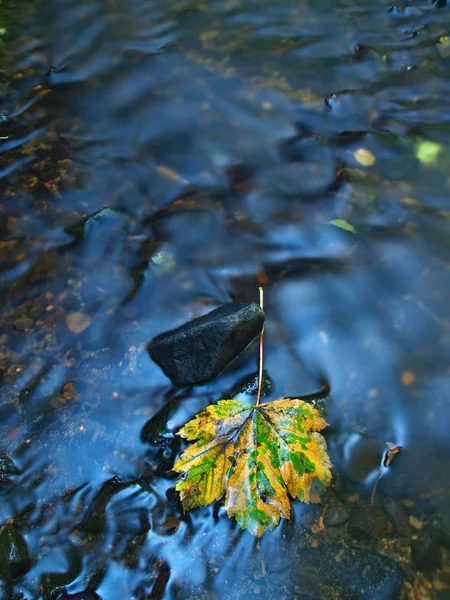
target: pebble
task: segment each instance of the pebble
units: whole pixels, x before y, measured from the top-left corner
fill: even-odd
[[[426,530],[418,539],[413,541],[411,545],[411,552],[413,561],[418,570],[424,573],[429,573],[435,569],[440,567],[442,563],[442,559],[441,548],[439,544]]]
[[[383,537],[392,532],[392,525],[388,519],[386,512],[382,507],[375,505],[361,504],[363,505],[355,505],[351,511],[348,531],[351,536],[356,539],[379,538]]]
[[[350,511],[346,507],[342,506],[329,506],[325,508],[323,516],[323,522],[326,527],[332,527],[340,525],[344,523],[348,520],[350,515]]]
[[[295,568],[291,569],[287,579],[287,587],[295,594],[294,598],[313,598],[323,600],[333,600],[337,598],[341,600],[398,600],[399,594],[403,584],[404,574],[403,569],[394,561],[384,556],[361,549],[352,549],[337,545],[323,546],[313,549],[301,549],[295,561]],[[318,574],[320,574],[320,590],[318,586]]]
[[[5,481],[9,481],[10,476],[12,476],[20,474],[19,469],[15,466],[13,462],[8,456],[0,454],[0,482]]]
[[[82,333],[85,330],[91,325],[92,321],[92,317],[81,312],[72,312],[67,315],[65,321],[67,328],[72,332],[76,334]]]
[[[66,227],[65,232],[78,240],[87,235],[89,235],[96,230],[101,231],[102,227],[125,229],[129,227],[131,217],[113,208],[106,207],[94,213],[85,217]]]
[[[9,582],[26,574],[31,569],[32,563],[26,542],[19,530],[13,525],[5,525],[0,528],[0,577]]]
[[[148,346],[148,351],[152,359],[158,364],[173,383],[179,387],[203,383],[215,377],[248,346],[251,341],[260,333],[264,323],[265,316],[263,311],[257,303],[232,303],[220,307],[175,329],[157,336]]]

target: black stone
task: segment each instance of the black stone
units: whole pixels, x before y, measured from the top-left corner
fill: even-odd
[[[5,481],[9,481],[10,476],[18,475],[20,472],[9,457],[5,455],[0,454],[0,482]]]
[[[424,573],[429,573],[433,570],[440,567],[442,563],[441,547],[439,543],[425,530],[422,535],[416,540],[414,540],[411,546],[412,556],[413,561],[418,570]]]
[[[81,573],[82,569],[82,554],[80,549],[75,546],[70,546],[65,553],[69,561],[69,569],[64,572],[49,572],[41,574],[40,587],[44,600],[53,600],[57,598],[59,599],[62,593],[64,593],[67,585],[71,584]]]
[[[99,230],[104,227],[126,230],[128,229],[131,221],[129,216],[113,208],[106,207],[65,227],[64,231],[73,237],[78,240],[97,229]]]
[[[380,538],[388,534],[392,531],[392,526],[388,519],[387,515],[383,508],[377,505],[370,505],[365,504],[354,506],[351,512],[350,519],[348,527],[348,531],[351,536],[356,539]]]
[[[167,459],[169,456],[175,457],[179,450],[180,446],[180,439],[168,426],[169,421],[177,409],[183,395],[170,397],[167,402],[160,411],[157,412],[144,426],[141,431],[141,440],[143,443],[150,444],[153,448],[157,447],[165,449],[164,455]],[[159,469],[162,464],[158,464]]]
[[[126,482],[118,476],[115,476],[105,482],[98,491],[79,526],[81,530],[92,533],[103,533],[107,530],[106,523],[106,508],[113,496],[121,492],[127,488],[133,485],[133,482]]]
[[[402,568],[394,561],[386,557],[360,549],[351,549],[338,544],[314,549],[302,549],[299,553],[288,579],[288,587],[293,593],[303,594],[308,598],[319,598],[323,600],[337,599],[342,600],[397,600],[403,585],[404,573]]]
[[[261,600],[267,598],[284,598],[292,600],[399,600],[405,574],[402,567],[390,558],[362,549],[350,548],[342,544],[321,545],[316,548],[304,547],[304,536],[302,541],[298,546],[282,547],[278,544],[270,543],[264,548],[264,561],[266,573],[262,573],[261,556],[256,553],[247,559],[242,559],[237,570],[236,564],[223,564],[222,574],[229,584],[222,589],[221,598],[225,600]],[[198,588],[185,587],[179,598],[198,597]],[[249,579],[248,575],[262,574],[255,585],[248,585]],[[242,570],[246,573],[241,576]]]
[[[324,525],[327,527],[334,527],[342,524],[346,522],[349,518],[350,513],[347,507],[343,505],[337,505],[335,506],[327,506],[324,511],[323,518]]]
[[[151,357],[162,369],[175,385],[180,387],[206,382],[218,375],[230,362],[238,356],[261,331],[265,317],[263,310],[255,303],[235,303],[225,305],[212,311],[204,316],[193,320],[178,328],[162,334],[149,343],[148,350]]]
[[[307,531],[311,532],[315,523],[319,520],[321,512],[319,507],[311,507],[307,512],[303,513],[300,519],[301,524]]]
[[[240,394],[246,394],[256,396],[257,394],[259,379],[258,372],[246,376],[239,381],[226,396],[228,398],[234,398]],[[268,375],[264,369],[262,375],[261,397],[264,397],[270,394],[273,390],[273,380]]]
[[[408,514],[405,508],[401,503],[391,499],[386,499],[383,504],[386,511],[397,535],[400,537],[408,539],[412,538],[415,532],[409,521]]]
[[[0,528],[0,577],[7,581],[11,581],[22,576],[31,569],[32,563],[28,550],[27,543],[17,528],[12,525],[5,525]]]

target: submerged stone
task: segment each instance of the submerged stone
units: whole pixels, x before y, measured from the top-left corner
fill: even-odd
[[[299,552],[298,560],[290,575],[288,587],[295,593],[302,594],[309,598],[318,598],[319,595],[311,595],[318,592],[318,581],[320,581],[320,598],[326,600],[338,598],[342,600],[397,600],[402,587],[404,576],[403,569],[394,561],[386,557],[360,549],[353,549],[337,545],[313,549],[304,549]]]
[[[0,482],[5,481],[9,481],[10,476],[12,476],[20,474],[19,469],[15,466],[13,462],[8,456],[0,454]]]
[[[324,511],[323,518],[324,525],[327,527],[334,527],[342,524],[346,522],[349,518],[349,512],[348,508],[344,505],[336,505],[334,506],[327,506]]]
[[[64,231],[78,240],[90,233],[97,228],[104,226],[108,226],[112,228],[124,229],[128,229],[131,220],[129,215],[112,208],[106,207],[98,211],[79,220],[72,224],[65,227]]]
[[[371,505],[365,504],[358,506],[354,506],[351,513],[348,529],[350,535],[356,539],[376,538],[380,538],[392,532],[392,526],[384,509],[377,505]]]
[[[411,547],[411,552],[413,561],[418,570],[428,574],[442,565],[442,556],[441,547],[438,540],[434,536],[432,531],[426,529],[417,539],[412,542]]]
[[[265,316],[263,311],[257,303],[234,303],[222,306],[201,317],[187,323],[178,328],[162,334],[149,343],[148,350],[151,357],[162,369],[175,385],[181,387],[205,382],[215,377],[233,360],[240,354],[261,331],[264,323]]]
[[[253,396],[257,395],[259,380],[259,374],[257,372],[246,376],[239,381],[232,389],[226,397],[233,398],[240,394],[245,394]],[[264,397],[270,394],[273,390],[274,385],[272,380],[264,369],[262,375],[261,397]]]
[[[290,599],[303,600],[399,600],[405,574],[402,567],[392,559],[363,549],[354,549],[338,543],[315,548],[299,547],[283,554],[283,549],[276,544],[272,544],[266,549],[265,562],[267,573],[263,582],[266,592],[263,597],[280,596],[280,589],[286,589],[288,593],[283,596]],[[242,580],[224,592],[223,596],[224,600],[249,600],[261,598],[261,588],[252,589],[242,585]],[[261,566],[261,557],[249,560],[247,571],[254,571]],[[229,581],[233,580],[235,565],[229,567]],[[276,569],[272,568],[275,563]]]
[[[31,569],[32,563],[28,550],[27,543],[17,528],[12,525],[5,525],[0,528],[0,577],[9,582],[17,578],[22,576]]]
[[[58,572],[46,572],[41,575],[40,586],[44,600],[52,600],[55,598],[59,598],[66,590],[66,586],[70,584],[81,575],[83,560],[80,548],[73,546],[69,546],[66,553],[69,565],[68,571]]]

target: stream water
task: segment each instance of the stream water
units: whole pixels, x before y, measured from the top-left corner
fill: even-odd
[[[202,599],[446,599],[450,598],[449,272],[450,124],[450,7],[447,2],[363,0],[76,0],[2,0],[0,14],[0,454],[18,470],[0,478],[0,524],[14,525],[26,541],[33,566],[24,576],[0,582],[2,599],[52,599],[87,591],[86,600]],[[265,368],[274,385],[266,400],[312,394],[328,387],[326,436],[333,464],[333,484],[317,507],[293,501],[291,518],[258,541],[226,517],[221,504],[183,514],[171,467],[184,446],[174,433],[199,410],[238,389],[240,381],[257,370],[257,344],[253,344],[220,377],[205,385],[177,391],[148,355],[145,345],[155,336],[230,301],[258,301],[258,285],[265,286],[266,310]],[[388,448],[403,447],[389,466],[383,466]]]

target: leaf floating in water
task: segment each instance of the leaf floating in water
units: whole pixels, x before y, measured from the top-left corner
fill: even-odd
[[[345,220],[341,219],[334,219],[336,220],[331,220],[326,223],[355,234],[356,230],[354,226],[349,223]]]
[[[441,145],[434,142],[428,140],[424,140],[419,143],[416,148],[416,158],[423,164],[427,165],[431,165],[435,164],[442,150],[443,149]]]
[[[81,333],[90,326],[92,322],[92,318],[90,316],[80,312],[72,312],[67,315],[65,321],[67,328],[74,333],[77,334]]]
[[[178,434],[190,441],[196,441],[182,455],[172,469],[180,474],[176,487],[179,492],[185,510],[208,505],[225,496],[225,505],[228,515],[235,518],[242,528],[259,537],[268,529],[272,530],[279,522],[281,517],[290,519],[290,496],[305,502],[318,502],[322,491],[331,481],[330,462],[323,437],[317,432],[326,427],[326,423],[316,408],[301,399],[282,399],[270,403],[254,405],[234,400],[221,400],[215,405],[210,405],[182,428]]]
[[[360,148],[354,152],[354,157],[359,164],[366,167],[369,167],[374,165],[376,161],[374,154],[369,150],[365,148]]]

